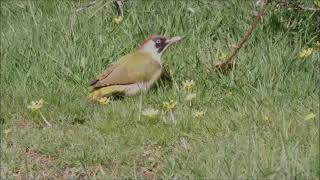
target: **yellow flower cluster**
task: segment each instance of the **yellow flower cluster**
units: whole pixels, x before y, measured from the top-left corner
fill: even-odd
[[[182,86],[185,91],[186,91],[186,95],[184,99],[186,101],[190,103],[190,107],[191,106],[191,102],[197,97],[197,94],[193,92],[192,92],[194,88],[195,84],[194,80],[187,80],[183,82],[182,81]],[[166,113],[166,115],[170,115],[172,120],[175,121],[173,110],[176,109],[178,103],[177,102],[173,100],[168,100],[170,101],[165,101],[162,103],[162,107],[163,111],[161,111]],[[141,112],[143,116],[149,119],[156,119],[160,118],[160,111],[156,109],[152,108],[147,108]],[[193,117],[200,119],[204,117],[206,113],[206,111],[204,110],[197,110],[193,112]]]
[[[185,98],[185,102],[186,101],[190,103],[190,107],[192,105],[191,103],[197,96],[197,94],[192,92],[193,88],[194,90],[195,82],[192,80],[187,80],[183,82],[183,87],[188,93]],[[200,119],[205,116],[206,111],[200,110],[198,110],[194,112],[194,117]],[[221,54],[225,56],[222,58],[226,58],[228,56],[225,54]]]
[[[28,108],[32,110],[32,111],[36,111],[43,107],[43,104],[44,102],[42,98],[40,100],[36,101],[32,101],[30,106],[29,104],[27,107]]]
[[[194,114],[195,117],[200,119],[201,118],[205,115],[206,111],[196,111]]]
[[[220,53],[219,57],[217,58],[221,61],[225,61],[228,57],[229,56],[225,53]]]
[[[143,112],[142,110],[142,115],[148,118],[149,119],[150,119],[154,120],[159,118],[159,110],[157,110],[153,108],[149,108],[145,109]]]
[[[96,100],[100,103],[98,104],[104,105],[108,105],[110,102],[111,98],[109,97],[110,98],[104,97],[98,99]]]
[[[183,82],[183,87],[186,91],[191,92],[192,91],[195,84],[196,83],[192,80],[187,80]]]
[[[8,128],[10,129],[6,129],[5,128],[4,133],[7,137],[12,131],[12,129]]]
[[[311,120],[316,118],[316,115],[313,113],[311,113],[307,115],[303,118],[306,120]]]
[[[193,88],[194,90],[195,82],[192,80],[187,80],[183,82],[182,85],[183,85],[183,89],[185,89],[189,94],[186,95],[185,100],[191,103],[192,100],[196,98],[196,93],[192,93]]]
[[[115,19],[116,24],[119,24],[123,21],[124,17],[122,16],[117,16]]]
[[[196,98],[196,93],[191,93],[187,95],[186,94],[185,100],[187,101],[191,101]]]
[[[168,101],[170,102],[163,102],[163,107],[165,110],[170,111],[174,109],[176,107],[177,103],[178,102],[174,102],[173,100]]]
[[[48,127],[52,127],[52,126],[46,119],[41,112],[42,111],[39,111],[41,107],[42,109],[44,102],[45,101],[41,98],[40,100],[36,101],[32,101],[30,106],[29,104],[27,107],[27,108],[31,109],[32,112],[38,111],[38,112],[41,117]]]
[[[300,58],[305,59],[309,57],[312,53],[314,49],[312,48],[306,48],[308,49],[304,49],[299,55]]]

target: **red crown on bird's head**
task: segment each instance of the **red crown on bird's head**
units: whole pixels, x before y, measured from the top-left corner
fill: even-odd
[[[159,36],[155,35],[151,35],[150,37],[143,41],[144,42],[140,45],[139,49],[140,49],[147,43],[151,40]]]

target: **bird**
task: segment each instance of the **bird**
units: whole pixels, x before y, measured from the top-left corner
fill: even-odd
[[[134,96],[142,93],[150,89],[155,82],[159,79],[161,75],[164,70],[161,58],[164,52],[173,44],[184,38],[179,36],[168,38],[164,36],[156,35],[152,35],[142,43],[136,51],[126,55],[122,57],[117,61],[112,64],[104,71],[99,75],[90,83],[90,87],[91,91],[88,97],[92,100],[97,100],[101,98],[108,97],[119,94],[127,96]]]

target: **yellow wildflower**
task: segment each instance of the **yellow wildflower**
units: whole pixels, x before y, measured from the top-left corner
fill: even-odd
[[[124,17],[122,16],[117,16],[115,19],[116,24],[119,24],[123,21]]]
[[[315,118],[317,116],[313,113],[311,113],[307,115],[303,118],[306,120],[310,120]]]
[[[221,61],[225,61],[227,58],[229,56],[225,53],[220,53],[219,57],[217,58]]]
[[[106,105],[110,103],[110,96],[109,98],[105,97],[103,97],[96,100],[100,103],[98,104],[105,105]]]
[[[190,93],[192,94],[188,94],[185,98],[186,101],[192,101],[195,97],[196,99],[196,93]]]
[[[190,92],[191,90],[192,92],[193,87],[195,84],[196,83],[192,80],[187,80],[183,82],[183,88]]]
[[[195,117],[198,118],[202,118],[206,113],[206,111],[196,111],[194,114]]]
[[[5,128],[4,133],[6,136],[12,132],[12,129],[8,128],[10,129],[6,129]]]
[[[272,122],[272,120],[269,116],[265,115],[264,114],[264,119],[267,123],[271,124]]]
[[[32,101],[30,106],[29,104],[27,107],[28,108],[32,110],[32,111],[36,111],[43,107],[43,104],[44,102],[42,98],[40,100],[36,101]]]
[[[170,111],[176,107],[177,102],[175,102],[172,100],[168,101],[170,102],[163,102],[163,108],[169,111]]]
[[[230,91],[224,94],[228,97],[229,97],[233,95],[233,92]]]
[[[159,110],[157,110],[152,108],[149,108],[145,109],[143,112],[142,110],[142,115],[150,119],[157,119],[159,115]]]
[[[31,109],[33,112],[38,111],[38,112],[39,113],[41,117],[47,125],[48,127],[52,127],[52,126],[46,119],[41,112],[40,110],[39,112],[38,110],[43,107],[44,101],[41,97],[41,99],[37,101],[32,101],[30,106],[29,104],[27,107],[27,108]]]
[[[299,57],[304,59],[309,57],[312,53],[313,52],[313,48],[306,48],[308,49],[304,49],[299,55]]]

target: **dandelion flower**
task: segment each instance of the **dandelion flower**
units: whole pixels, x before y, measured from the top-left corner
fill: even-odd
[[[4,133],[6,136],[12,132],[12,129],[8,128],[10,129],[6,129],[5,128]]]
[[[304,49],[299,55],[299,57],[304,59],[309,57],[312,53],[313,52],[313,48],[306,48],[308,49]]]
[[[307,115],[303,118],[306,120],[310,120],[315,118],[317,116],[313,113],[311,113]]]
[[[150,119],[157,119],[159,115],[159,110],[157,110],[153,108],[149,108],[145,109],[143,112],[142,110],[142,115]]]
[[[30,106],[29,104],[27,107],[28,108],[32,110],[32,111],[36,111],[43,107],[43,104],[44,102],[42,98],[40,100],[36,101],[32,101]]]
[[[195,117],[200,119],[201,118],[206,114],[206,111],[196,111],[194,114]]]
[[[124,17],[122,16],[117,16],[115,19],[116,24],[119,24],[123,21]]]
[[[228,55],[225,53],[221,53],[218,58],[220,61],[225,61],[227,59]]]
[[[196,83],[192,80],[187,80],[183,82],[183,88],[190,92],[190,90],[191,92],[193,88],[195,84]]]
[[[191,101],[196,98],[196,93],[191,93],[189,94],[185,97],[186,102],[187,101]]]
[[[163,108],[169,111],[173,110],[176,106],[177,102],[175,102],[171,100],[168,102],[163,102]]]
[[[230,91],[225,94],[228,98],[229,97],[233,95],[233,94],[234,93]]]
[[[98,104],[105,105],[106,105],[110,103],[110,96],[109,98],[105,97],[103,97],[96,100],[100,103]]]
[[[264,119],[267,123],[271,124],[272,122],[272,120],[269,116],[265,115],[264,114]]]
[[[39,111],[37,110],[41,110],[39,109],[42,108],[44,103],[44,101],[41,97],[41,99],[37,101],[32,101],[30,106],[29,104],[27,107],[27,108],[32,109],[30,110],[34,112],[37,111],[39,112],[37,113],[39,113],[41,117],[47,125],[48,127],[52,127],[52,126],[46,119],[41,112],[42,111]]]

